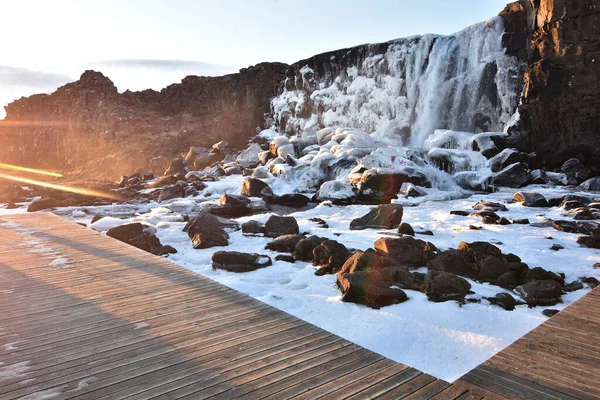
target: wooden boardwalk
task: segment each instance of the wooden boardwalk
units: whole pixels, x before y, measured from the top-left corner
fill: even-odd
[[[426,399],[475,398],[468,391],[387,359],[258,301],[162,259],[48,213],[0,217],[0,399],[87,399],[208,398],[337,399],[353,398]]]
[[[364,398],[399,399],[598,399],[600,394],[600,288],[587,295],[452,385],[404,365],[396,363],[258,301],[162,259],[48,213],[0,217],[0,399],[138,399],[161,398],[329,399]]]

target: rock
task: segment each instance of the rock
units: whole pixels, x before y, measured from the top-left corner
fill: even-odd
[[[522,161],[520,153],[514,149],[504,149],[498,154],[491,158],[488,163],[493,173],[500,171],[509,166],[516,163],[520,163]]]
[[[43,198],[33,202],[28,206],[27,211],[30,212],[34,212],[52,208],[65,206],[64,202],[51,198]]]
[[[411,225],[407,223],[400,223],[400,225],[398,227],[398,232],[403,235],[415,236],[415,232]]]
[[[426,191],[423,189],[409,182],[404,182],[401,187],[400,189],[400,193],[404,195],[406,198],[417,197],[422,197],[427,195]]]
[[[593,277],[584,277],[580,278],[581,282],[586,284],[592,289],[593,289],[600,285],[600,281],[597,279]]]
[[[527,219],[517,219],[512,221],[513,224],[519,224],[526,225],[530,224],[530,221]]]
[[[352,187],[349,183],[335,180],[336,181],[328,181],[323,183],[315,196],[317,201],[332,201],[333,203],[342,205],[347,204],[353,204],[356,200],[357,196]]]
[[[241,191],[241,195],[249,197],[257,197],[261,198],[266,197],[272,197],[272,191],[269,185],[262,181],[258,179],[252,178],[248,178],[243,181]]]
[[[503,288],[511,290],[515,288],[520,282],[518,278],[518,274],[514,271],[508,271],[500,276],[495,280],[491,282],[494,285],[499,286]]]
[[[304,207],[310,202],[309,198],[303,195],[299,194],[286,194],[281,196],[275,196],[273,202],[276,204],[282,205],[290,207],[294,207],[299,208]]]
[[[509,271],[507,265],[501,258],[493,256],[488,256],[481,264],[477,276],[478,280],[484,282],[493,282],[505,273]]]
[[[482,262],[490,256],[493,256],[497,258],[501,257],[502,253],[500,249],[492,244],[486,242],[480,241],[470,243],[462,242],[458,245],[458,250],[468,255],[474,262],[478,263]]]
[[[580,184],[580,188],[587,191],[600,191],[600,177],[596,177],[589,179],[584,182]]]
[[[222,269],[231,272],[235,272],[239,273],[252,271],[272,265],[271,257],[264,255],[236,252],[222,251],[212,254],[212,265],[213,269]]]
[[[514,310],[517,304],[517,302],[514,297],[507,293],[499,293],[493,298],[486,298],[491,304],[496,305],[508,311]]]
[[[452,273],[440,271],[431,270],[426,274],[424,285],[425,293],[430,301],[439,302],[443,302],[452,300],[456,300],[463,303],[465,296],[469,293],[471,286],[466,280]]]
[[[595,220],[600,218],[600,213],[594,210],[594,211],[586,207],[579,208],[568,211],[565,215],[573,218],[573,219],[578,221],[583,220]]]
[[[552,226],[557,230],[570,233],[578,233],[588,235],[600,234],[600,224],[594,222],[574,221],[556,220],[552,222]]]
[[[500,211],[508,211],[507,207],[503,204],[495,202],[483,201],[478,201],[472,208],[476,210],[489,211],[495,212]]]
[[[513,196],[512,201],[522,203],[523,206],[530,207],[551,207],[551,206],[544,196],[538,193],[532,192],[527,192],[519,191]]]
[[[511,223],[507,218],[501,217],[496,222],[497,225],[510,225]]]
[[[276,262],[277,261],[281,261],[291,263],[295,263],[295,259],[294,257],[289,255],[284,255],[280,254],[275,257]]]
[[[202,249],[217,246],[227,246],[229,237],[228,233],[223,229],[225,225],[216,217],[204,210],[203,210],[194,218],[188,221],[183,231],[187,233],[191,240],[195,249]]]
[[[564,246],[554,243],[556,244],[553,244],[550,248],[550,250],[557,251],[564,249]]]
[[[178,158],[171,160],[167,169],[164,173],[163,176],[174,176],[180,174],[184,176],[189,172],[189,168],[186,161],[182,159]]]
[[[5,209],[15,209],[20,207],[13,202],[9,202],[5,205]]]
[[[540,281],[549,280],[553,280],[557,282],[562,285],[564,284],[564,278],[553,272],[545,270],[540,267],[536,267],[529,270],[525,276],[524,282]]]
[[[450,249],[440,253],[434,258],[427,263],[427,268],[430,270],[442,271],[474,278],[478,273],[478,267],[468,255],[456,249]]]
[[[309,218],[309,221],[317,223],[321,228],[328,229],[329,227],[326,221],[320,218]]]
[[[368,249],[365,251],[357,251],[348,258],[343,265],[339,273],[342,274],[364,271],[378,270],[391,267],[396,265],[397,261],[387,256],[379,254],[373,249]]]
[[[560,207],[565,210],[571,210],[583,207],[586,205],[576,200],[568,200],[570,201],[565,201],[561,203]]]
[[[472,230],[481,230],[484,228],[477,226],[473,225],[469,225],[469,229]]]
[[[563,290],[566,292],[572,292],[583,289],[584,288],[583,283],[579,280],[577,280],[565,285],[564,284]]]
[[[545,171],[540,169],[537,169],[530,172],[530,182],[533,184],[547,184],[551,181]]]
[[[229,148],[229,144],[227,141],[223,140],[222,140],[218,142],[214,144],[213,143],[212,149],[216,151],[222,151],[228,148]]]
[[[241,175],[243,171],[242,170],[237,164],[228,164],[223,167],[224,171],[227,176],[236,175]]]
[[[515,163],[498,172],[493,175],[492,180],[493,184],[500,186],[515,188],[519,188],[524,186],[528,184],[529,180],[529,174],[525,167],[520,163]]]
[[[434,255],[428,243],[422,240],[416,239],[411,236],[405,236],[398,238],[382,238],[376,241],[374,245],[378,253],[391,257],[396,260],[401,265],[420,267],[425,265]]]
[[[262,151],[262,149],[258,143],[251,143],[247,148],[238,155],[236,162],[243,168],[253,168],[257,167],[260,163],[259,155]]]
[[[211,214],[227,218],[238,218],[256,213],[259,210],[265,210],[265,207],[253,207],[252,202],[249,198],[241,195],[223,194],[217,202],[215,206],[206,207]]]
[[[600,234],[594,234],[596,235],[586,236],[581,236],[577,238],[577,243],[581,245],[582,246],[589,248],[600,249]]]
[[[526,301],[528,305],[532,307],[539,306],[552,306],[562,301],[561,297],[562,293],[562,285],[553,280],[541,280],[527,283],[517,287],[515,291],[522,299]]]
[[[106,234],[111,237],[148,252],[157,255],[171,254],[177,252],[172,246],[163,246],[160,241],[155,235],[151,227],[138,223],[129,223],[109,229]]]
[[[241,227],[244,234],[264,234],[264,225],[259,222],[254,220],[250,220],[249,222],[243,223]]]
[[[331,272],[331,273],[339,271],[350,256],[349,250],[342,244],[334,240],[325,240],[313,249],[313,264],[316,265],[328,268]]]
[[[360,230],[369,228],[372,229],[392,229],[398,226],[402,222],[403,208],[401,205],[393,204],[384,204],[374,208],[362,217],[352,220],[350,224],[350,230]]]
[[[163,189],[159,189],[156,195],[156,202],[162,202],[178,198],[182,198],[185,197],[185,190],[187,186],[184,184],[177,183],[177,184],[169,186],[164,187]]]
[[[323,242],[328,239],[315,236],[310,236],[305,239],[300,240],[297,244],[294,250],[293,254],[295,258],[299,260],[304,261],[313,262],[313,250]]]
[[[396,199],[403,183],[408,182],[418,186],[430,188],[432,184],[425,174],[408,166],[404,172],[382,173],[379,169],[374,169],[365,171],[356,183],[359,189],[359,199],[369,202],[390,203],[391,199]]]
[[[542,311],[542,314],[547,317],[551,317],[557,314],[561,310],[551,309],[547,309]]]
[[[452,210],[454,211],[450,211],[451,216],[452,215],[463,216],[469,216],[471,213],[467,211],[457,210]]]
[[[404,291],[398,288],[392,288],[389,282],[386,282],[378,273],[363,271],[350,274],[337,274],[337,284],[343,294],[342,299],[345,302],[350,302],[367,305],[369,307],[376,309],[382,307],[400,303],[409,299]]]
[[[306,238],[304,235],[296,234],[286,235],[280,236],[276,238],[271,242],[266,245],[266,249],[279,252],[287,252],[292,253],[296,246],[299,241]]]
[[[297,222],[294,217],[284,217],[273,215],[265,222],[265,236],[270,237],[276,237],[289,234],[299,234],[299,227]]]
[[[570,175],[574,175],[582,170],[583,168],[579,159],[575,158],[571,158],[571,159],[566,160],[560,168],[563,173]]]

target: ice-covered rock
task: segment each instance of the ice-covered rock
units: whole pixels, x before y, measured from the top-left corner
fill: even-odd
[[[336,203],[352,203],[356,197],[356,194],[353,189],[349,181],[334,181],[324,182],[320,187],[316,195],[316,199],[319,201],[323,201],[330,200]]]
[[[256,143],[251,143],[248,147],[237,156],[236,162],[243,168],[254,168],[260,164],[259,154],[263,151],[260,145]]]

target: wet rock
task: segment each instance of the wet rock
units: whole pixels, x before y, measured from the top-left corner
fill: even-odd
[[[299,241],[296,246],[293,253],[294,257],[299,260],[304,261],[313,262],[313,250],[318,246],[324,241],[328,239],[316,236],[310,236],[306,238]]]
[[[286,235],[280,236],[276,238],[271,242],[266,245],[266,249],[279,252],[287,252],[292,253],[296,246],[299,241],[306,238],[304,235],[296,234]]]
[[[203,210],[194,218],[187,222],[183,230],[183,231],[187,233],[191,240],[195,249],[202,249],[217,246],[227,246],[228,244],[229,234],[224,230],[225,224],[221,222],[218,218]]]
[[[179,158],[175,158],[177,159],[174,159],[170,162],[168,167],[164,173],[163,176],[174,176],[180,174],[184,176],[189,172],[189,168],[187,162],[184,160]]]
[[[299,208],[304,207],[310,202],[310,198],[300,194],[286,194],[281,196],[275,196],[273,202],[276,204],[292,207],[296,207]]]
[[[600,234],[593,234],[595,235],[587,236],[581,236],[577,238],[577,243],[581,245],[582,246],[589,248],[600,249]]]
[[[262,181],[258,179],[252,178],[248,178],[243,181],[241,191],[241,195],[249,197],[257,197],[261,198],[268,197],[272,197],[272,191],[269,185]]]
[[[486,211],[490,211],[494,212],[501,211],[508,211],[507,207],[504,204],[495,202],[483,201],[478,201],[473,207],[473,209],[477,210]]]
[[[415,232],[411,225],[407,223],[400,223],[400,225],[398,227],[398,232],[403,235],[415,236]]]
[[[44,198],[35,201],[30,204],[27,209],[28,212],[33,212],[40,211],[52,208],[61,207],[65,206],[65,202],[50,198]]]
[[[278,254],[275,258],[276,261],[281,261],[291,263],[295,263],[295,259],[293,256],[289,255]]]
[[[434,258],[427,263],[427,268],[430,270],[442,271],[474,278],[478,273],[478,267],[469,256],[465,253],[455,249],[450,249],[440,253]]]
[[[109,229],[106,234],[111,237],[148,252],[157,255],[162,255],[175,253],[177,252],[172,246],[163,246],[158,238],[155,236],[153,228],[139,223],[129,223]]]
[[[517,302],[514,297],[507,293],[498,293],[495,297],[491,298],[486,298],[491,304],[496,305],[508,311],[514,310],[517,304]]]
[[[398,238],[382,238],[376,241],[374,246],[378,253],[391,257],[396,260],[401,265],[420,267],[425,265],[428,261],[434,257],[434,253],[427,242],[415,238],[411,236],[406,236]]]
[[[264,234],[264,226],[263,224],[259,222],[254,220],[250,220],[249,222],[243,223],[241,227],[244,234]]]
[[[562,301],[561,297],[562,293],[562,285],[553,280],[541,280],[527,283],[517,287],[515,291],[530,307],[540,306],[552,306]]]
[[[212,254],[212,265],[213,269],[222,269],[227,271],[240,273],[243,272],[249,272],[272,265],[272,261],[269,256],[256,254],[224,251],[220,251]]]
[[[352,220],[350,224],[350,230],[360,230],[369,228],[372,229],[392,229],[398,226],[402,222],[403,208],[401,205],[393,204],[384,204],[374,208],[362,217]]]
[[[516,202],[522,203],[523,206],[530,207],[551,207],[551,206],[543,195],[533,192],[525,192],[522,191],[515,193],[511,201]]]
[[[272,237],[276,237],[284,235],[293,234],[299,234],[299,227],[297,222],[294,217],[285,217],[273,215],[265,222],[265,236]]]
[[[350,256],[349,250],[342,244],[334,240],[326,240],[313,249],[313,264],[324,268],[327,273],[335,273],[339,271]]]
[[[520,163],[515,163],[511,165],[494,174],[492,178],[493,185],[515,188],[520,188],[528,184],[529,180],[529,174],[526,168]]]
[[[408,300],[408,297],[402,289],[396,288],[392,288],[389,282],[385,281],[381,275],[374,272],[363,271],[350,274],[337,274],[337,284],[342,292],[342,300],[345,302],[351,302],[365,305],[376,309],[382,307],[400,303]]]
[[[509,166],[522,161],[520,153],[514,149],[505,149],[493,157],[489,161],[489,165],[492,171],[493,172],[497,172]]]
[[[430,301],[439,302],[443,302],[453,300],[464,302],[465,296],[469,293],[471,286],[466,280],[452,273],[441,271],[430,270],[426,275],[424,283],[425,293]]]

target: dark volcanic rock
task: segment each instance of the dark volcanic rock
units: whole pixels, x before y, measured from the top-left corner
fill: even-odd
[[[465,296],[469,293],[471,286],[466,280],[454,274],[446,272],[433,270],[428,272],[425,278],[425,292],[429,300],[437,302],[442,302],[452,300],[456,300],[463,303]]]
[[[277,261],[281,261],[291,263],[295,263],[295,259],[293,256],[289,255],[280,254],[275,257],[276,262]]]
[[[500,258],[495,256],[488,256],[481,264],[477,276],[478,280],[485,282],[491,282],[496,280],[502,275],[508,271],[508,267],[506,263]]]
[[[172,246],[163,246],[160,241],[155,235],[152,228],[139,223],[131,223],[122,225],[109,229],[106,234],[109,236],[133,246],[156,255],[172,254],[177,252]]]
[[[557,282],[562,285],[564,284],[564,278],[553,272],[545,270],[540,267],[531,268],[527,273],[525,277],[525,282],[539,281],[548,280],[553,280]]]
[[[280,196],[276,196],[273,201],[276,204],[292,207],[304,207],[310,202],[309,198],[303,195],[299,194],[287,194]]]
[[[267,197],[272,197],[272,191],[269,185],[262,181],[258,179],[252,178],[248,178],[243,181],[241,191],[241,195],[249,197],[258,197],[262,198]]]
[[[478,201],[473,207],[473,209],[477,210],[486,211],[490,211],[494,212],[501,211],[508,211],[507,207],[504,204],[495,202],[483,201]]]
[[[294,234],[299,234],[299,227],[297,222],[294,217],[284,217],[273,215],[265,222],[265,235],[269,237],[278,237],[283,235]]]
[[[382,275],[375,272],[362,271],[350,274],[337,274],[337,284],[343,294],[342,300],[346,302],[352,302],[360,304],[364,304],[372,308],[378,308],[394,304],[401,303],[409,299],[406,294],[401,288],[392,288],[390,283],[383,279]]]
[[[450,249],[440,253],[438,256],[428,262],[426,267],[430,270],[442,271],[469,277],[476,277],[478,272],[478,267],[466,253],[454,249]]]
[[[548,176],[544,170],[540,169],[537,169],[530,172],[530,182],[533,184],[545,184],[549,183],[550,180]]]
[[[415,232],[411,225],[407,223],[400,223],[400,225],[398,227],[398,232],[403,235],[415,236]]]
[[[475,262],[479,263],[483,261],[490,256],[500,258],[502,253],[500,249],[492,244],[485,242],[479,241],[470,243],[462,242],[458,245],[458,250],[470,256]]]
[[[398,238],[382,238],[376,241],[374,245],[378,253],[388,256],[398,261],[399,265],[405,265],[419,267],[425,265],[434,255],[428,243],[410,236],[406,236]]]
[[[362,217],[352,220],[350,224],[350,230],[360,230],[369,228],[374,229],[392,229],[396,227],[401,223],[403,214],[403,208],[401,205],[391,204],[384,204],[374,208]]]
[[[533,192],[524,192],[520,191],[515,194],[512,199],[513,202],[517,202],[521,203],[525,206],[530,207],[551,207],[551,206],[543,195]]]
[[[344,245],[334,240],[325,240],[318,246],[313,249],[313,264],[324,268],[327,273],[335,273],[339,271],[350,256],[350,252]]]
[[[580,188],[584,190],[591,191],[600,191],[600,177],[594,177],[582,183],[581,182]]]
[[[314,249],[327,239],[322,237],[314,236],[310,236],[301,240],[297,243],[293,253],[294,257],[299,260],[312,262],[314,257],[313,252]]]
[[[513,296],[507,293],[499,293],[493,298],[486,298],[491,304],[499,306],[508,311],[514,310],[517,303]]]
[[[250,220],[249,222],[243,223],[241,227],[244,234],[264,234],[264,225],[259,222],[254,220]]]
[[[514,188],[520,188],[528,184],[529,180],[529,174],[526,168],[520,163],[515,163],[494,174],[492,180],[495,185]]]
[[[392,199],[396,199],[399,192],[403,184],[408,182],[418,186],[426,187],[428,188],[432,186],[430,180],[421,172],[411,168],[406,168],[406,172],[385,173],[381,174],[370,170],[365,172],[357,183],[359,188],[359,199],[369,202],[384,203],[389,203]]]
[[[163,176],[174,176],[180,174],[184,176],[189,172],[189,168],[186,161],[180,158],[176,158],[171,161],[168,167],[164,173]]]
[[[346,260],[339,273],[342,274],[349,273],[353,273],[361,271],[365,271],[378,270],[391,267],[397,265],[397,261],[387,256],[379,254],[373,249],[368,249],[365,251],[357,251]]]
[[[271,258],[265,255],[235,252],[220,251],[212,254],[212,265],[213,269],[221,269],[233,272],[247,272],[252,271],[272,265],[272,262]]]
[[[292,253],[294,250],[297,244],[300,240],[305,239],[304,235],[295,234],[286,235],[280,236],[276,238],[271,242],[266,245],[266,249],[279,252],[288,252]]]
[[[489,160],[489,165],[493,172],[497,172],[513,164],[521,162],[521,155],[517,150],[513,149],[504,149],[498,154],[493,157]]]
[[[596,235],[578,237],[577,242],[579,244],[582,246],[590,248],[599,249],[600,249],[600,234],[594,234]]]
[[[239,195],[223,194],[217,202],[215,206],[208,207],[208,211],[212,214],[227,218],[237,218],[254,214],[262,210],[266,210],[265,206],[259,207],[253,207],[252,202],[248,197]]]
[[[229,237],[228,233],[223,229],[225,226],[218,218],[205,211],[201,211],[196,217],[187,222],[187,223],[183,230],[186,232],[192,241],[194,249],[202,249],[217,246],[227,246]]]
[[[562,293],[562,285],[554,280],[541,280],[527,283],[517,287],[514,291],[522,298],[526,301],[528,305],[533,307],[538,306],[552,306],[562,301],[561,297]]]

